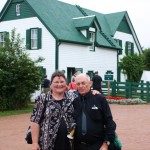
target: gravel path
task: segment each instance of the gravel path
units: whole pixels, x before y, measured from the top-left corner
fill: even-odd
[[[123,146],[122,150],[150,150],[150,105],[124,105],[110,104],[110,105],[114,119],[117,124],[117,133],[123,145]],[[27,144],[26,143],[24,139],[25,137],[26,130],[29,125],[30,121],[29,123],[30,114],[25,114],[21,115],[12,116],[4,117],[0,117],[0,150],[32,150],[32,146]]]

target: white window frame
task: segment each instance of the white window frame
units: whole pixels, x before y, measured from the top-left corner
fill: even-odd
[[[5,43],[5,36],[4,32],[0,32],[0,46],[4,47]]]
[[[128,54],[131,54],[132,49],[131,42],[128,42]]]
[[[16,4],[16,16],[20,16],[20,4]]]
[[[90,40],[92,43],[92,45],[88,48],[92,51],[94,51],[94,47],[95,37],[95,32],[89,32],[90,36]]]
[[[31,49],[38,49],[38,29],[31,29]]]

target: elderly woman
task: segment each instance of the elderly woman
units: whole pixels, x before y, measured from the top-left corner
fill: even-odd
[[[72,101],[78,96],[74,94],[69,95],[66,91],[66,86],[67,86],[66,82],[66,78],[64,74],[60,71],[57,71],[52,74],[51,80],[51,84],[50,86],[51,92],[45,93],[47,94],[42,94],[36,99],[36,103],[31,116],[32,145],[32,149],[35,150],[71,150],[69,140],[67,137],[68,132],[69,134],[70,127],[74,122],[72,115],[74,110],[73,106],[72,105]]]

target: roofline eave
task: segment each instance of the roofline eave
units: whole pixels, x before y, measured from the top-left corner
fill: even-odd
[[[135,31],[132,24],[130,19],[128,15],[128,13],[126,13],[125,16],[130,28],[134,39],[139,52],[139,53],[143,53],[142,48],[139,41]]]
[[[1,22],[4,14],[8,7],[12,1],[13,0],[7,0],[7,1],[4,6],[0,14],[0,22]]]

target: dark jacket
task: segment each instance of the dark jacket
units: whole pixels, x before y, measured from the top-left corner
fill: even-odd
[[[101,95],[100,94],[94,95],[90,92],[88,93],[83,97],[81,95],[75,99],[73,103],[75,111],[74,114],[75,120],[77,124],[75,135],[75,141],[82,141],[87,143],[91,143],[91,144],[95,142],[107,140],[105,141],[113,141],[115,134],[116,125],[114,121],[113,120],[110,108],[105,98]],[[82,125],[82,110],[83,108],[82,103],[82,99],[84,98],[85,100],[85,110],[87,121],[87,133],[86,135],[82,135],[81,131]]]

